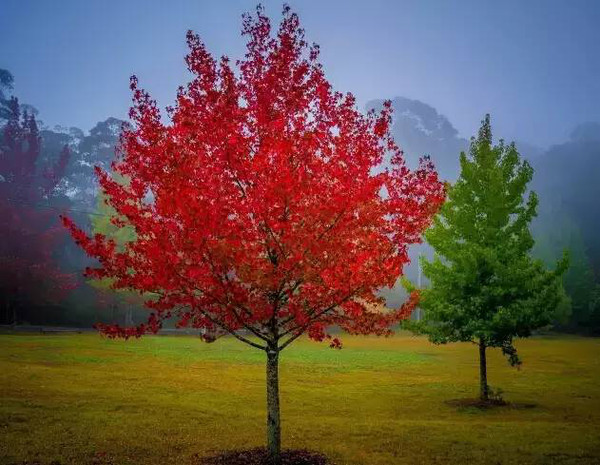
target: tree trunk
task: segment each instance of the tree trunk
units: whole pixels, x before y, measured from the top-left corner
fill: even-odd
[[[132,306],[130,305],[126,305],[125,324],[125,326],[133,326],[133,318],[132,314],[133,314]]]
[[[267,447],[270,458],[273,465],[280,465],[281,461],[281,433],[280,416],[279,393],[278,366],[278,362],[279,352],[277,348],[267,348],[267,369],[266,371],[267,381]]]
[[[480,399],[483,401],[489,401],[489,388],[487,382],[487,369],[486,350],[486,346],[482,338],[480,338],[479,346],[480,368]]]
[[[2,321],[3,324],[10,324],[11,321],[10,306],[8,295],[4,300],[3,310]]]
[[[17,306],[13,301],[12,305],[11,302],[9,298],[7,298],[6,301],[6,309],[7,323],[10,322],[11,326],[15,327],[17,324],[18,317],[17,312]]]

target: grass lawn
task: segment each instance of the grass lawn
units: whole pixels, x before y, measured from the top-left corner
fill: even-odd
[[[283,447],[315,449],[329,456],[338,464],[386,465],[399,464],[577,464],[600,463],[600,340],[574,337],[538,337],[518,343],[524,364],[520,371],[510,367],[497,350],[491,352],[488,364],[490,385],[503,388],[506,401],[537,404],[534,408],[462,409],[445,404],[446,400],[476,396],[478,385],[477,349],[469,343],[436,347],[422,338],[401,334],[391,338],[343,337],[344,349],[340,351],[306,340],[300,340],[281,353],[281,380]],[[191,337],[151,337],[128,341],[111,341],[94,334],[78,335],[0,335],[0,463],[5,464],[157,464],[195,464],[194,454],[207,455],[219,450],[262,446],[265,441],[265,354],[226,337],[211,345]]]

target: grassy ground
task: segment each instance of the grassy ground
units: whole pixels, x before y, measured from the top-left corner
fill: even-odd
[[[445,404],[446,400],[477,395],[476,347],[467,343],[436,347],[422,339],[403,334],[388,339],[345,337],[342,351],[301,339],[282,354],[281,383],[284,447],[307,448],[323,452],[340,464],[382,465],[427,463],[480,464],[575,464],[600,463],[600,340],[571,337],[531,339],[518,344],[525,363],[520,371],[510,368],[497,351],[492,352],[489,362],[490,383],[503,389],[508,401],[538,404],[533,408],[504,408],[482,411],[472,408],[461,409]],[[5,464],[194,464],[193,454],[205,455],[218,450],[258,446],[264,444],[264,354],[228,338],[208,345],[193,337],[152,337],[131,341],[111,341],[94,334],[40,336],[0,335],[0,463]]]

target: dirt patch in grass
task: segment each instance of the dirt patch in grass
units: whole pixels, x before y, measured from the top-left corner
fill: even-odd
[[[446,404],[458,408],[475,408],[483,410],[493,408],[529,409],[537,407],[537,404],[531,403],[518,403],[509,402],[499,399],[490,399],[486,401],[476,398],[464,398],[460,399],[453,399],[445,401]]]
[[[266,448],[253,448],[255,449],[229,451],[210,457],[197,457],[197,465],[271,465]],[[281,465],[336,465],[323,455],[315,452],[302,449],[294,450],[283,450],[281,456]]]

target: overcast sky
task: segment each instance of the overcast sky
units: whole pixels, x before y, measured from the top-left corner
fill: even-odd
[[[357,1],[293,0],[288,2],[299,15],[309,40],[320,44],[326,74],[337,90],[354,92],[361,106],[370,99],[403,96],[424,101],[448,117],[464,138],[474,134],[484,113],[491,112],[496,135],[544,146],[564,141],[574,126],[585,121],[600,121],[600,0],[471,0]],[[188,79],[183,61],[186,29],[197,31],[212,52],[236,58],[244,52],[244,41],[240,35],[241,13],[255,8],[256,1],[228,0],[205,1],[201,0],[62,0],[58,1],[0,0],[0,67],[10,70],[16,78],[15,92],[22,101],[34,105],[47,125],[77,126],[86,129],[109,116],[125,117],[130,101],[127,78],[134,72],[163,107],[172,103],[177,87]],[[268,14],[278,23],[282,1],[264,1]]]

